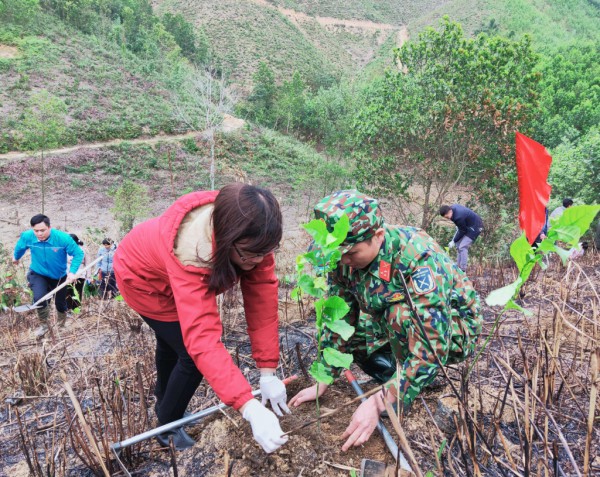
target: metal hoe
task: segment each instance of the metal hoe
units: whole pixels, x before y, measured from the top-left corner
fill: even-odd
[[[379,420],[377,426],[378,431],[380,432],[386,445],[396,460],[400,459],[400,467],[404,470],[412,472],[413,471],[403,455],[399,450],[397,445],[392,436],[383,424],[381,420]],[[347,370],[343,373],[355,391],[357,395],[362,396],[364,393],[356,379],[350,370]],[[363,398],[363,403],[367,398]]]
[[[59,291],[70,284],[66,281],[54,289],[32,304],[26,304],[18,306],[12,308],[14,312],[20,313],[40,308],[40,304],[47,300],[53,296]],[[78,276],[82,273],[88,270],[102,259],[102,257],[99,257],[91,263],[84,268],[79,270],[76,274]]]
[[[203,418],[228,407],[226,404],[223,403],[213,406],[186,417],[180,419],[155,428],[122,441],[111,444],[110,447],[113,452],[118,453],[123,449],[132,445],[156,436],[163,433],[186,425]],[[294,375],[282,380],[287,385],[298,377]],[[251,393],[255,397],[261,394],[261,390],[256,390]]]

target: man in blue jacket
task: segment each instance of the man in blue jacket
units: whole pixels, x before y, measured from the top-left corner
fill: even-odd
[[[468,258],[468,249],[477,238],[483,230],[483,222],[480,216],[470,209],[459,204],[455,204],[451,206],[445,205],[441,206],[439,212],[441,216],[452,221],[456,225],[457,230],[453,238],[448,245],[449,248],[457,247],[457,265],[461,270],[466,271]]]
[[[41,213],[32,217],[30,221],[31,229],[22,233],[15,247],[13,257],[13,264],[17,265],[28,249],[31,254],[31,263],[27,277],[29,285],[33,292],[33,300],[36,301],[65,281],[72,282],[77,279],[76,274],[84,258],[84,252],[67,233],[51,228],[49,218]],[[60,328],[65,327],[67,307],[65,287],[55,294],[55,305],[57,312],[57,323]],[[48,322],[50,311],[48,299],[37,311],[40,327],[34,332],[37,339],[41,338],[49,331]],[[67,273],[67,254],[73,257],[69,271]]]

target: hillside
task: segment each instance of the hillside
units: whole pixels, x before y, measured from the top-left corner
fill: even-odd
[[[408,24],[411,35],[428,26],[436,25],[443,14],[462,24],[465,31],[472,34],[477,31],[485,31],[491,34],[498,34],[509,37],[518,38],[526,34],[531,36],[534,47],[539,50],[553,50],[565,44],[578,40],[597,41],[600,37],[600,6],[587,0],[579,0],[568,2],[561,0],[512,0],[504,2],[489,0],[452,0],[441,5],[436,9],[411,19]]]
[[[236,0],[216,1],[153,0],[157,11],[179,12],[206,32],[235,81],[247,87],[260,61],[265,61],[271,68],[279,81],[289,78],[293,72],[298,71],[310,82],[318,84],[326,76],[355,75],[375,57],[381,57],[377,50],[392,37],[397,39],[390,44],[396,46],[401,43],[396,35],[402,26],[407,25],[412,37],[427,26],[437,26],[441,17],[447,15],[453,20],[461,23],[468,34],[483,31],[519,38],[526,33],[531,34],[535,48],[542,49],[556,47],[576,39],[600,39],[600,8],[585,0],[566,3],[559,0],[513,0],[509,2],[495,2],[488,0],[422,0],[411,2],[392,0],[377,2],[330,0]],[[390,56],[392,51],[388,48],[384,55]]]
[[[204,30],[235,83],[248,87],[252,76],[261,61],[266,62],[276,73],[276,77],[280,80],[289,78],[295,71],[299,71],[312,84],[328,83],[334,78],[338,78],[342,75],[352,75],[369,62],[378,48],[389,38],[397,36],[401,23],[389,23],[375,22],[366,17],[314,16],[288,8],[277,7],[263,0],[237,0],[190,2],[179,0],[156,0],[154,4],[158,12],[175,12],[184,14],[185,18]]]
[[[149,62],[98,38],[84,34],[66,25],[55,17],[40,13],[32,24],[21,28],[14,26],[0,27],[0,46],[5,53],[0,55],[0,153],[25,148],[21,119],[34,93],[45,90],[65,104],[67,129],[58,144],[71,144],[115,138],[130,138],[179,130],[183,128],[174,118],[168,83],[172,80],[168,62]]]

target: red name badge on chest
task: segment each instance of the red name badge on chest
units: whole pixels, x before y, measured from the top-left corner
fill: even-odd
[[[391,277],[391,264],[382,260],[381,259],[379,266],[379,278],[383,280],[389,282]]]

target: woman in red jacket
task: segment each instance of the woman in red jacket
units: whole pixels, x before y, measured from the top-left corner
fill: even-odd
[[[155,394],[157,399],[156,410],[159,423],[164,424],[181,418],[204,376],[222,401],[240,411],[251,424],[254,437],[266,452],[272,452],[285,443],[277,417],[263,405],[269,399],[276,414],[281,415],[281,409],[287,412],[285,387],[275,374],[279,358],[278,321],[278,281],[275,274],[274,253],[282,237],[282,217],[278,203],[270,191],[240,183],[232,183],[217,191],[195,192],[179,198],[164,214],[134,227],[122,240],[114,258],[114,269],[119,289],[124,299],[155,332],[157,379]],[[221,341],[222,327],[216,300],[216,296],[240,281],[253,358],[261,371],[260,386],[263,398],[262,403],[252,397],[250,385],[237,367]],[[172,434],[177,450],[192,447],[195,441],[181,428],[158,436],[161,445],[167,445]]]

